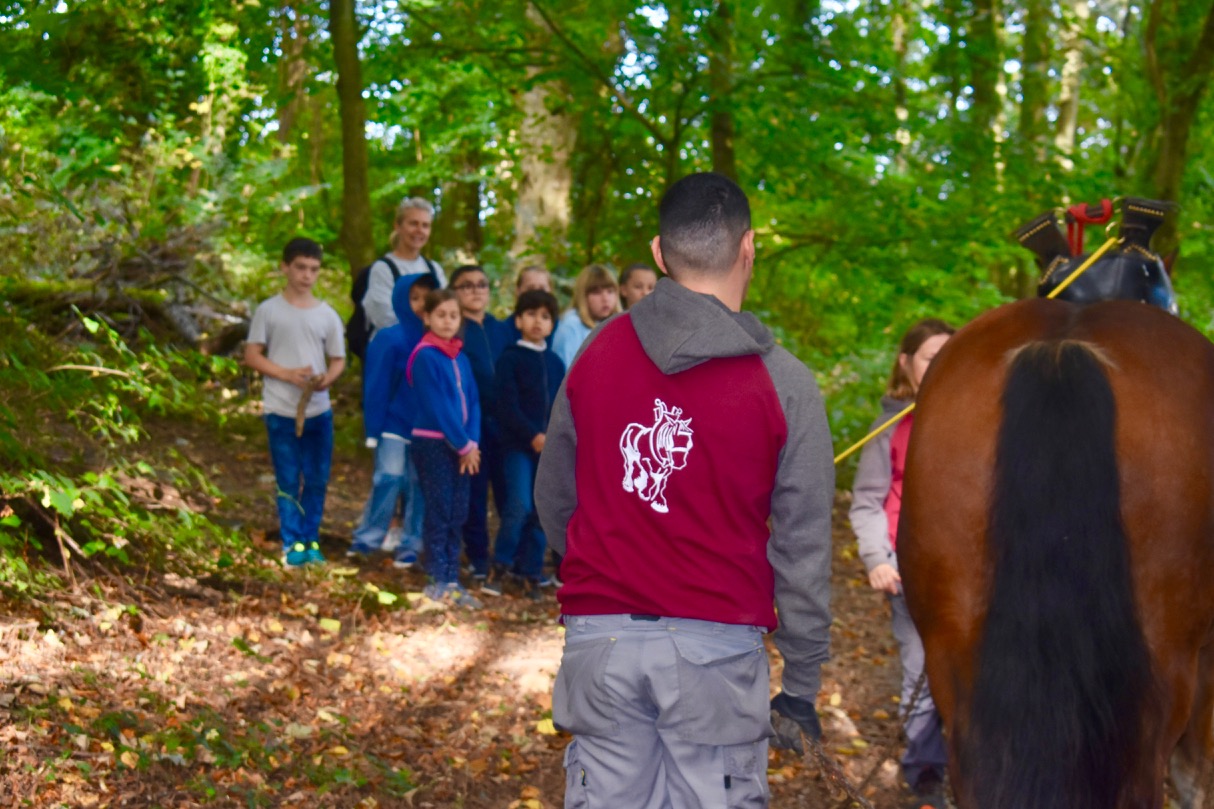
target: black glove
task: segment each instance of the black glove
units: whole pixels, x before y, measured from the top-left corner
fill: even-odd
[[[804,750],[801,733],[818,742],[823,734],[813,698],[794,697],[782,692],[771,699],[771,722],[775,733],[772,746],[779,749],[790,749],[802,754]]]

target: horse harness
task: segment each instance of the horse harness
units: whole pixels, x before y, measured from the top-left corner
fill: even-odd
[[[1175,209],[1174,203],[1136,198],[1120,200],[1121,217],[1118,244],[1103,261],[1098,272],[1088,273],[1055,297],[1079,304],[1118,299],[1138,300],[1177,315],[1177,303],[1163,258],[1149,246],[1152,238],[1169,213]],[[1036,262],[1042,273],[1038,286],[1038,297],[1048,297],[1084,258],[1083,239],[1085,226],[1111,223],[1116,203],[1104,198],[1098,205],[1079,204],[1066,209],[1064,217],[1067,225],[1066,236],[1060,229],[1057,210],[1043,213],[1018,229],[1014,235],[1018,242],[1034,253]]]

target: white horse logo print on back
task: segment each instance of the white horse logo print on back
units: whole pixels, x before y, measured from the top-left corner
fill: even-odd
[[[656,511],[663,514],[669,511],[664,493],[668,479],[672,471],[684,468],[693,445],[693,434],[690,428],[691,418],[681,420],[682,408],[669,409],[661,399],[655,399],[654,424],[647,427],[637,423],[630,423],[623,432],[620,441],[620,449],[624,458],[624,470],[623,487],[626,492],[635,492]]]

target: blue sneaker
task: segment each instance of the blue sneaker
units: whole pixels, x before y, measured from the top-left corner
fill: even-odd
[[[309,544],[305,553],[305,563],[310,564],[324,564],[326,560],[320,549],[319,541],[314,541]]]
[[[411,569],[418,561],[418,554],[413,551],[406,551],[394,559],[393,566],[399,569]]]
[[[302,567],[309,561],[308,556],[308,548],[303,542],[296,542],[284,549],[283,563],[286,567],[293,568]]]

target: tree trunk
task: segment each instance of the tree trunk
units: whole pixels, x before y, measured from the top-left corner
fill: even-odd
[[[733,12],[729,0],[718,0],[716,9],[709,19],[706,31],[709,48],[708,63],[710,102],[710,129],[713,170],[737,182],[738,176],[734,144],[735,126],[732,105],[732,93],[734,82],[734,51]]]
[[[569,92],[563,81],[537,81],[542,69],[538,65],[527,68],[527,87],[519,101],[522,112],[519,185],[514,209],[515,235],[512,252],[519,260],[538,259],[550,262],[563,262],[569,254],[567,240],[571,209],[572,175],[571,159],[576,142],[577,130],[576,122],[568,112]],[[529,3],[527,14],[533,47],[542,52],[548,51],[554,43],[554,31],[551,24]]]
[[[305,83],[309,72],[307,63],[303,56],[308,37],[308,18],[291,5],[291,0],[287,0],[281,4],[282,57],[278,60],[278,130],[276,135],[279,142],[285,144],[289,142],[291,132],[305,101]]]
[[[308,151],[309,175],[312,185],[318,189],[324,210],[330,215],[335,214],[325,171],[324,154],[328,139],[326,126],[328,119],[328,106],[323,95],[317,94],[307,98],[306,108],[309,114]]]
[[[906,174],[908,168],[905,150],[912,140],[908,127],[909,115],[905,72],[908,51],[907,36],[907,11],[904,0],[894,0],[892,6],[891,33],[894,62],[893,76],[894,110],[896,123],[895,136],[896,145],[893,160],[893,173],[900,175]]]
[[[1084,65],[1083,51],[1084,35],[1090,13],[1089,0],[1074,0],[1069,14],[1065,15],[1062,32],[1063,65],[1061,70],[1057,120],[1054,137],[1056,160],[1063,172],[1071,172],[1074,168],[1073,155],[1075,151],[1082,69]]]
[[[366,140],[366,113],[358,50],[359,35],[354,10],[354,0],[330,0],[330,33],[338,77],[337,86],[341,120],[343,169],[342,222],[339,240],[354,273],[375,259],[376,252],[373,240],[368,170],[368,152]]]
[[[1050,52],[1050,41],[1051,3],[1047,0],[1026,0],[1024,11],[1025,26],[1022,50],[1022,92],[1019,122],[1019,128],[1024,157],[1039,164],[1044,161],[1046,154],[1046,143],[1045,110],[1048,99],[1048,76]]]
[[[512,252],[520,259],[541,256],[551,260],[562,260],[568,251],[566,240],[570,219],[570,196],[573,182],[570,161],[576,141],[576,126],[565,110],[567,89],[559,82],[538,82],[531,85],[523,94],[521,101],[523,116],[520,136],[521,152],[521,174],[515,208],[515,236]],[[540,71],[533,67],[528,69],[528,79],[533,81]]]
[[[619,168],[614,147],[614,132],[606,127],[583,136],[579,143],[579,151],[584,153],[578,162],[580,166],[577,176],[577,187],[580,191],[575,220],[583,231],[583,250],[579,263],[583,265],[597,261],[598,235],[601,221],[611,193],[612,185]],[[596,138],[601,140],[590,142]]]
[[[1186,165],[1187,145],[1203,94],[1214,67],[1214,11],[1207,11],[1187,56],[1169,61],[1174,67],[1172,71],[1165,71],[1158,59],[1159,36],[1165,25],[1160,0],[1156,0],[1151,5],[1144,44],[1149,79],[1155,89],[1159,106],[1159,122],[1156,129],[1158,148],[1150,175],[1154,198],[1180,202],[1182,181]],[[1166,256],[1176,249],[1179,242],[1174,215],[1168,218],[1154,237],[1153,248]],[[1174,32],[1168,30],[1164,47],[1185,47],[1176,40]]]
[[[941,51],[937,59],[939,65],[938,72],[943,76],[948,77],[948,98],[950,114],[955,120],[958,110],[958,104],[962,89],[965,83],[961,67],[962,52],[960,38],[957,34],[961,26],[961,13],[959,0],[943,0],[942,14],[944,23],[948,30],[953,33],[941,47]]]
[[[466,142],[462,152],[460,167],[456,176],[442,183],[441,215],[434,220],[431,244],[435,250],[454,250],[459,263],[476,263],[476,257],[483,246],[483,236],[480,218],[480,189],[477,171],[480,164],[479,148],[473,142]]]
[[[995,172],[996,155],[995,130],[998,124],[1001,106],[1000,87],[1002,63],[998,29],[998,0],[976,0],[966,51],[969,55],[972,70],[971,85],[973,89],[972,120],[968,135],[971,148],[971,182],[975,188],[983,188]]]
[[[796,79],[804,79],[809,75],[808,67],[817,49],[817,43],[811,33],[815,28],[815,18],[820,12],[819,3],[815,0],[792,0],[787,18],[788,24],[785,34],[781,39],[783,60]]]

